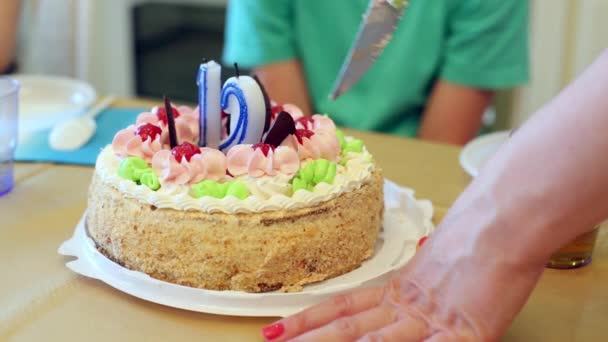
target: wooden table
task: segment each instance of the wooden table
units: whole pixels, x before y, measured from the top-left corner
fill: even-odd
[[[268,318],[243,318],[211,315],[184,311],[147,302],[122,293],[100,282],[74,274],[64,266],[68,259],[57,254],[57,247],[69,237],[86,207],[86,194],[93,168],[44,164],[16,164],[16,186],[12,193],[0,199],[0,329],[0,341],[68,341],[76,340],[99,341],[239,341],[260,340],[259,329],[274,319]],[[575,270],[547,270],[528,303],[505,336],[504,341],[608,341],[608,233],[604,229],[600,234],[593,261],[590,266]],[[387,178],[417,190],[417,197],[432,199],[439,219],[470,180],[458,165],[459,148],[370,133],[349,132],[363,139],[384,169]],[[149,103],[122,101],[119,106],[141,106]]]

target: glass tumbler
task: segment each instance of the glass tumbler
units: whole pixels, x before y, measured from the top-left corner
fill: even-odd
[[[13,171],[14,167],[14,155],[17,143],[18,135],[18,105],[19,83],[15,80],[5,77],[0,77],[0,197],[8,193],[12,190],[14,183]]]

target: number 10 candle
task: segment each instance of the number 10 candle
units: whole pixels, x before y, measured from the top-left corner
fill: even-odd
[[[264,91],[255,79],[249,76],[242,76],[238,75],[227,80],[221,89],[221,66],[213,61],[200,65],[197,80],[199,88],[199,122],[200,130],[199,145],[218,149],[225,152],[233,146],[239,144],[255,144],[260,142],[267,126],[267,119],[269,110]],[[221,120],[222,109],[231,116],[230,121],[230,133],[222,142],[221,138],[222,126]]]

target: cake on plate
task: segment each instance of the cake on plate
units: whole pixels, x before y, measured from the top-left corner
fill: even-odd
[[[244,75],[229,79],[220,90],[218,77],[212,73],[218,64],[211,62],[202,65],[199,74],[201,89],[199,107],[173,106],[169,103],[140,114],[135,123],[117,132],[112,143],[99,153],[89,193],[86,226],[98,249],[109,258],[129,269],[142,272],[160,280],[201,289],[255,292],[301,290],[303,285],[335,277],[355,269],[373,254],[383,217],[383,179],[381,171],[361,140],[344,136],[327,115],[304,116],[296,106],[272,104],[258,80]],[[215,86],[218,94],[209,92]]]

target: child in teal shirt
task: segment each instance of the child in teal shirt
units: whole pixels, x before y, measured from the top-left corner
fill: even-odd
[[[462,144],[475,136],[481,126],[481,116],[490,103],[494,90],[513,87],[526,81],[528,76],[527,45],[527,20],[528,2],[524,0],[412,0],[396,30],[393,39],[376,62],[352,89],[333,102],[327,98],[354,38],[370,0],[232,0],[229,2],[224,59],[226,63],[238,62],[243,67],[252,68],[266,86],[272,98],[281,103],[293,103],[302,107],[305,113],[328,113],[340,126],[411,136],[449,143]]]

